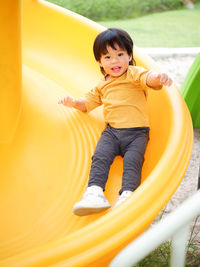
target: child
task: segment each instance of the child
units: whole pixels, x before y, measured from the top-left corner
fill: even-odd
[[[95,58],[99,65],[104,78],[100,80],[96,87],[87,93],[83,99],[75,99],[69,96],[61,98],[58,103],[70,107],[77,109],[83,112],[89,112],[98,106],[103,105],[103,109],[106,127],[101,136],[93,156],[92,161],[88,186],[81,201],[74,205],[74,214],[81,216],[106,210],[110,207],[110,204],[104,195],[105,185],[107,181],[110,166],[117,155],[123,156],[123,170],[122,187],[119,193],[120,195],[115,207],[125,201],[139,185],[141,180],[141,171],[144,160],[144,154],[149,138],[149,124],[147,108],[147,104],[148,88],[157,90],[161,89],[163,85],[169,86],[173,83],[166,73],[157,73],[135,66],[135,61],[133,57],[133,42],[129,35],[123,30],[115,28],[111,28],[104,31],[97,36],[94,43],[93,50]]]

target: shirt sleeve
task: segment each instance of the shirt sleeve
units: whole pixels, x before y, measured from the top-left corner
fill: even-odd
[[[92,111],[92,110],[101,105],[102,105],[102,103],[99,90],[98,91],[98,87],[95,87],[95,88],[91,90],[87,93],[85,95],[83,99],[85,103],[87,111],[88,112]]]
[[[149,70],[143,70],[145,71],[141,72],[140,77],[140,84],[143,90],[145,90],[145,91],[149,89],[153,89],[152,88],[148,86],[146,81],[147,79],[148,74],[152,71]]]
[[[146,84],[147,76],[150,72],[150,70],[144,68],[139,66],[133,66],[135,67],[131,67],[130,70],[131,75],[133,82],[137,84],[138,88],[140,88],[140,90],[143,90],[146,97],[148,96],[148,89],[153,89]]]

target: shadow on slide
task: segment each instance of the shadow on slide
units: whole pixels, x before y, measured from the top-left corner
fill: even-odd
[[[1,212],[0,229],[0,266],[107,266],[113,257],[126,245],[147,229],[156,216],[168,201],[177,188],[185,173],[190,159],[193,142],[193,129],[190,114],[182,97],[174,84],[169,88],[165,88],[158,92],[150,90],[148,101],[151,127],[150,138],[146,153],[142,176],[142,183],[129,200],[114,210],[110,210],[103,213],[84,217],[78,217],[73,214],[72,210],[74,203],[80,200],[87,183],[91,160],[95,145],[104,127],[101,107],[88,114],[84,114],[57,104],[58,99],[65,94],[69,94],[75,97],[80,97],[95,85],[101,75],[92,53],[92,47],[94,39],[98,33],[104,29],[99,25],[69,11],[43,1],[31,0],[23,0],[22,5],[22,30],[22,54],[23,64],[22,75],[23,79],[21,91],[15,90],[10,100],[19,100],[19,116],[15,118],[15,113],[10,109],[3,113],[1,119],[10,117],[14,118],[16,126],[12,136],[9,140],[0,143],[0,208]],[[106,196],[112,205],[116,202],[121,183],[122,169],[122,159],[117,157],[111,167],[106,192]],[[134,51],[137,64],[155,70],[159,70],[153,61],[137,47]],[[13,10],[15,6],[11,1],[5,1],[5,5],[10,2]]]

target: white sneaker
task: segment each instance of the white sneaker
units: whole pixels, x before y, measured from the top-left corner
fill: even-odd
[[[107,199],[106,199],[102,188],[94,185],[87,188],[81,201],[80,201],[74,205],[74,209],[73,210],[75,215],[82,216],[89,215],[89,214],[101,212],[111,207],[111,206]]]
[[[115,204],[113,208],[115,208],[119,205],[123,203],[125,200],[131,196],[133,192],[131,191],[126,190],[128,191],[123,191],[122,193]]]

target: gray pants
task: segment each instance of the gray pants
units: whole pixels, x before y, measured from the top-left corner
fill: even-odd
[[[107,181],[110,167],[114,159],[117,155],[121,155],[123,158],[123,168],[122,187],[119,193],[121,193],[126,190],[134,191],[140,184],[141,180],[141,171],[144,160],[144,155],[149,138],[149,127],[125,128],[119,129],[111,127],[109,124],[103,132],[97,145],[96,149],[92,158],[92,162],[89,179],[88,186],[97,185],[101,187],[105,190],[105,185]]]

